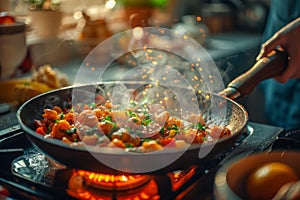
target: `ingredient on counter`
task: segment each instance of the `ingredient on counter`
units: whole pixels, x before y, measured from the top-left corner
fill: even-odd
[[[286,184],[291,182],[295,182],[298,180],[298,176],[296,172],[291,167],[286,164],[279,162],[269,162],[259,167],[253,171],[250,175],[248,179],[247,186],[247,190],[249,199],[264,200],[273,198],[282,186]]]
[[[15,17],[9,16],[5,14],[0,13],[0,25],[14,24],[16,22],[14,18]]]
[[[4,81],[0,81],[1,92],[0,95],[0,102],[17,102],[18,104],[22,103],[31,98],[42,93],[55,89],[57,89],[69,85],[67,77],[56,69],[54,69],[49,65],[45,65],[40,67],[32,73],[32,77],[26,78],[15,79]]]
[[[210,124],[212,125],[208,125],[200,114],[191,114],[182,118],[172,116],[169,112],[163,109],[157,104],[150,104],[144,101],[141,104],[133,100],[124,108],[120,109],[120,105],[114,105],[102,95],[98,95],[92,105],[80,104],[73,106],[70,103],[63,106],[54,105],[50,108],[45,108],[40,119],[34,121],[36,128],[36,133],[43,135],[46,139],[53,138],[61,140],[72,146],[76,146],[89,145],[99,147],[119,147],[131,152],[150,152],[160,150],[166,148],[183,148],[188,147],[188,144],[198,144],[211,142],[223,137],[230,136],[231,132],[227,127]]]
[[[38,70],[34,70],[32,76],[32,81],[46,84],[47,86],[51,88],[56,89],[67,86],[69,85],[67,77],[56,69],[54,69],[49,65],[46,65],[39,67]]]

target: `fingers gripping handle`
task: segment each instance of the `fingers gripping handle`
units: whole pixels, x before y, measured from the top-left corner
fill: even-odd
[[[236,99],[240,97],[245,96],[251,92],[260,82],[266,79],[277,76],[283,73],[286,68],[288,64],[288,57],[287,53],[280,50],[274,50],[266,57],[264,57],[258,60],[248,71],[243,74],[239,76],[229,83],[227,87],[224,91],[220,92],[220,94],[228,97],[232,99]]]

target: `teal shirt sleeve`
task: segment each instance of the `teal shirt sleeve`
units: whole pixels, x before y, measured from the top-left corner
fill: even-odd
[[[300,129],[300,79],[295,79],[291,80],[284,84],[279,83],[272,79],[264,81],[261,85],[265,95],[265,116],[269,124],[283,127],[287,129]],[[300,16],[300,0],[271,0],[271,5],[267,22],[262,41],[263,42],[270,38],[274,33],[288,23]]]

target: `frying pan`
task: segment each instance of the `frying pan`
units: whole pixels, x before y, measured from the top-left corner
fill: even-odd
[[[175,148],[165,148],[161,151],[157,151],[149,153],[129,153],[117,148],[111,149],[104,148],[91,149],[87,147],[73,147],[59,140],[53,139],[46,139],[42,136],[36,133],[33,121],[36,119],[41,119],[41,115],[45,107],[49,102],[63,106],[64,103],[72,98],[72,90],[77,89],[87,91],[95,85],[89,85],[73,86],[51,91],[40,95],[33,98],[24,103],[17,111],[17,119],[30,141],[37,147],[51,158],[71,168],[88,170],[97,172],[114,174],[121,173],[163,173],[175,170],[186,169],[192,166],[199,165],[209,161],[209,159],[216,156],[220,153],[231,147],[241,134],[248,121],[248,115],[244,107],[240,105],[233,100],[246,95],[262,80],[281,74],[287,64],[287,56],[284,52],[274,51],[273,54],[260,60],[249,70],[231,82],[226,89],[219,94],[203,93],[215,99],[214,103],[204,101],[200,101],[199,107],[210,120],[213,123],[220,123],[220,119],[215,115],[210,115],[210,108],[213,106],[226,106],[226,118],[221,120],[223,124],[231,130],[232,135],[228,137],[222,138],[215,142],[207,143],[203,144],[191,145],[183,151]],[[115,83],[111,82],[106,82],[97,84],[97,88],[102,88]],[[205,157],[199,158],[199,150],[208,152]],[[139,170],[141,165],[147,165],[144,171]],[[127,85],[135,84],[128,82]],[[157,164],[164,167],[157,167]],[[114,168],[117,164],[118,168]]]

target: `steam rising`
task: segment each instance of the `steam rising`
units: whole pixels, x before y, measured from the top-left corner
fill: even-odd
[[[201,45],[186,35],[166,29],[149,27],[145,28],[137,27],[137,28],[120,33],[104,41],[91,51],[82,64],[73,83],[78,84],[96,84],[115,74],[115,84],[110,97],[112,104],[119,105],[118,109],[127,108],[132,101],[137,101],[141,104],[145,103],[153,105],[160,105],[162,109],[168,111],[171,115],[176,116],[182,119],[187,116],[193,113],[204,113],[203,109],[205,109],[206,117],[209,120],[211,116],[218,115],[218,119],[226,118],[225,114],[227,110],[223,110],[216,106],[210,106],[207,113],[207,108],[198,105],[213,105],[215,100],[210,97],[209,93],[216,93],[224,89],[224,85],[218,69],[212,59]],[[181,156],[184,152],[183,151],[164,158],[161,162],[157,162],[138,157],[135,164],[134,173],[145,172],[159,169],[171,163]],[[119,170],[125,169],[118,169],[119,164],[108,156],[107,158],[102,156],[99,160],[107,165]],[[204,157],[211,150],[206,148],[204,151],[200,149],[199,156]],[[96,87],[90,91],[96,93]],[[160,131],[161,127],[156,127],[156,131]],[[112,73],[108,73],[111,69],[115,69]],[[75,91],[72,93],[78,95]]]

